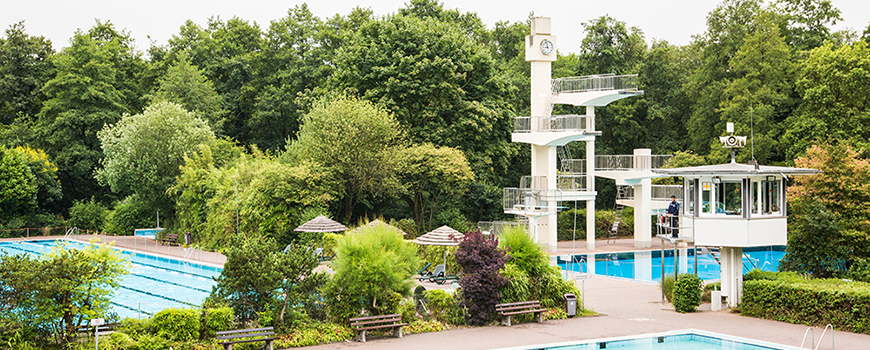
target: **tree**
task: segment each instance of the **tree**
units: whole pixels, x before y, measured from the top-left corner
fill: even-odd
[[[125,113],[136,113],[142,106],[140,98],[143,94],[143,88],[140,84],[139,74],[146,70],[144,62],[134,49],[133,41],[127,33],[117,31],[111,23],[98,23],[87,32],[77,31],[69,46],[52,59],[57,68],[57,75],[46,83],[44,90],[49,98],[40,110],[36,127],[36,145],[50,154],[59,169],[58,176],[63,187],[65,206],[74,201],[96,195],[98,199],[104,199],[105,193],[94,178],[94,172],[103,156],[96,133],[105,125],[113,124]]]
[[[216,284],[213,288],[209,298],[215,301],[226,301],[233,308],[235,317],[239,323],[245,324],[252,321],[260,321],[262,325],[261,314],[269,311],[282,277],[275,265],[277,252],[274,240],[264,236],[253,234],[248,236],[238,235],[231,237],[230,243],[225,252],[227,259],[220,276],[216,278]]]
[[[309,247],[291,244],[280,254],[276,255],[276,267],[279,273],[283,278],[279,284],[283,297],[277,319],[277,324],[286,325],[291,321],[285,321],[285,314],[290,310],[298,309],[301,305],[309,300],[311,295],[320,287],[324,285],[329,278],[326,272],[314,273],[313,269],[319,265],[318,257],[312,254]]]
[[[460,242],[455,258],[466,274],[460,279],[462,304],[467,308],[467,322],[472,325],[482,325],[489,321],[491,317],[495,312],[495,306],[500,300],[500,288],[509,283],[507,279],[499,274],[509,257],[503,251],[498,248],[498,240],[494,237],[486,237],[479,230],[466,233]]]
[[[25,33],[24,20],[9,27],[5,32],[5,38],[0,38],[0,123],[9,124],[19,117],[32,118],[37,114],[45,97],[41,90],[46,82],[54,75],[54,69],[50,59],[54,52],[50,41],[41,36],[30,36]]]
[[[36,203],[39,210],[49,210],[53,212],[59,212],[60,208],[57,204],[62,197],[62,192],[61,185],[57,178],[57,173],[58,169],[50,160],[49,156],[42,149],[34,149],[28,146],[18,146],[13,149],[27,164],[31,172],[34,176],[37,189],[37,199]]]
[[[434,213],[442,195],[459,195],[464,193],[468,184],[474,179],[474,174],[471,170],[462,151],[448,147],[436,147],[430,144],[412,146],[400,151],[400,155],[398,176],[403,188],[400,196],[412,210],[413,218],[418,228],[418,232],[423,232],[425,210],[429,209],[429,226],[426,230],[431,229]]]
[[[870,161],[860,158],[856,152],[842,142],[836,145],[813,146],[806,151],[806,155],[795,160],[796,166],[821,170],[822,174],[795,177],[793,186],[789,187],[787,193],[791,211],[788,252],[782,263],[783,268],[804,273],[811,273],[818,277],[838,277],[846,273],[852,260],[870,257],[870,231],[866,228],[870,220],[870,179]]]
[[[578,67],[579,75],[604,74],[608,73],[617,74],[626,74],[636,72],[639,65],[642,61],[646,50],[646,45],[642,31],[636,27],[626,28],[625,22],[619,21],[607,15],[605,15],[583,24],[586,35],[581,44],[579,58],[580,67]]]
[[[16,151],[0,146],[0,188],[0,220],[6,221],[17,215],[22,215],[31,213],[36,208],[37,190],[36,179],[28,166],[26,161]]]
[[[754,155],[761,164],[768,164],[772,161],[783,161],[778,141],[781,137],[782,131],[780,126],[792,111],[795,103],[791,98],[795,71],[788,48],[775,22],[775,14],[767,11],[760,11],[753,20],[753,26],[735,55],[729,62],[730,72],[736,76],[727,83],[723,92],[719,110],[720,122],[712,126],[720,133],[724,132],[726,122],[735,122],[735,132],[739,135],[750,135],[750,127],[754,127]],[[726,151],[715,140],[707,140],[713,149],[711,159],[724,158]],[[751,152],[740,152],[741,161],[746,161],[751,157]]]
[[[870,97],[863,93],[870,78],[870,44],[863,42],[857,42],[853,44],[836,47],[829,44],[812,50],[807,58],[800,63],[799,76],[795,85],[801,100],[796,112],[786,119],[787,126],[783,138],[783,144],[788,145],[786,149],[787,159],[792,159],[802,155],[814,143],[829,140],[837,140],[853,144],[856,151],[866,155],[870,150],[870,131],[866,126],[870,121]]]
[[[830,26],[836,25],[838,20],[842,21],[840,10],[833,6],[830,0],[775,0],[774,5],[785,22],[782,29],[787,44],[793,51],[805,51],[821,46],[830,38]]]
[[[351,222],[354,208],[363,194],[381,195],[391,193],[397,186],[395,175],[397,170],[398,152],[403,135],[402,129],[392,114],[370,102],[347,97],[339,97],[331,101],[324,100],[320,102],[305,116],[297,140],[288,145],[287,156],[298,160],[309,159],[330,169],[343,187],[342,210],[345,223]]]
[[[57,343],[67,344],[73,341],[77,332],[77,326],[90,319],[105,317],[111,308],[110,298],[119,286],[122,276],[128,273],[130,264],[118,251],[96,241],[79,249],[73,249],[62,242],[55,246],[49,254],[34,258],[24,254],[12,256],[4,255],[0,261],[0,298],[9,307],[1,309],[4,313],[12,311],[14,315],[27,318],[19,320],[24,324],[34,324],[43,334],[45,339],[52,335]]]
[[[207,124],[193,113],[185,111],[181,106],[169,102],[159,101],[148,107],[142,114],[124,116],[116,124],[108,126],[98,132],[105,158],[101,162],[102,167],[96,171],[96,177],[101,183],[110,187],[114,192],[124,194],[135,193],[148,204],[168,212],[173,208],[166,192],[175,182],[175,178],[180,174],[180,167],[184,161],[184,155],[195,149],[201,144],[213,141],[215,137]]]
[[[214,89],[212,84],[195,65],[191,65],[187,57],[183,55],[176,64],[168,68],[167,72],[159,81],[157,89],[152,97],[152,103],[159,101],[167,101],[180,105],[186,110],[194,113],[201,119],[208,121],[210,126],[219,130],[222,119],[221,101],[220,97]]]
[[[336,69],[329,82],[334,90],[357,92],[361,98],[381,105],[394,114],[401,125],[406,128],[412,142],[459,148],[465,153],[473,171],[480,176],[494,178],[498,183],[508,170],[510,158],[517,149],[508,141],[513,124],[508,101],[513,89],[498,71],[497,63],[484,45],[475,41],[463,27],[428,16],[424,17],[397,15],[363,23],[346,44],[339,49],[334,60]]]

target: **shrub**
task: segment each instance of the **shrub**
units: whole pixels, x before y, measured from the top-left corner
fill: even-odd
[[[673,296],[673,303],[675,310],[681,313],[693,312],[700,304],[701,294],[701,286],[702,280],[693,274],[680,274],[674,287]]]
[[[415,271],[423,266],[427,263],[432,263],[432,266],[428,269],[431,271],[438,265],[443,264],[445,260],[445,251],[447,252],[446,261],[447,265],[446,268],[449,273],[456,273],[460,271],[460,267],[456,261],[455,256],[458,247],[451,246],[418,245],[418,255],[421,259],[421,265],[415,269]]]
[[[549,264],[549,255],[543,251],[542,247],[534,241],[524,228],[518,227],[513,227],[505,230],[501,236],[500,246],[511,254],[506,266],[514,265],[528,277],[528,295],[526,299],[516,301],[540,300],[544,307],[555,307],[563,302],[563,293],[569,293],[580,294],[573,282],[565,281],[562,277],[560,269]],[[521,294],[522,290],[509,293]]]
[[[275,291],[282,279],[280,272],[274,267],[277,253],[274,240],[260,235],[252,235],[248,237],[240,235],[231,237],[231,243],[225,252],[227,259],[223,269],[207,301],[212,302],[225,303],[233,308],[236,319],[241,323],[257,321],[266,326],[273,314],[266,312],[272,310],[271,304],[274,300]]]
[[[586,239],[586,208],[564,210],[558,214],[558,226],[557,239],[560,241],[569,241],[573,239],[582,240]],[[615,212],[610,210],[598,210],[596,213],[596,228],[599,235],[609,235],[615,216]],[[633,208],[627,207],[623,209],[623,217],[619,226],[617,235],[621,237],[633,236],[634,229]],[[575,213],[576,215],[576,238],[574,235]]]
[[[456,305],[454,297],[449,293],[444,290],[438,289],[426,290],[424,294],[425,301],[430,317],[443,322],[447,322],[449,317],[450,311],[459,306]]]
[[[870,259],[866,258],[862,259],[857,259],[852,265],[848,271],[846,277],[855,281],[870,282]]]
[[[302,326],[291,333],[280,337],[274,344],[275,348],[281,348],[311,346],[337,341],[341,341],[350,339],[354,336],[354,332],[347,327],[339,324],[329,323],[315,323]]]
[[[401,301],[398,308],[398,313],[402,314],[402,321],[408,323],[414,321],[417,317],[417,313],[416,302],[414,298],[406,298]]]
[[[660,283],[660,287],[663,291],[666,299],[668,302],[672,302],[673,289],[675,282],[673,275],[665,275]]]
[[[104,228],[106,232],[118,235],[132,235],[135,229],[140,228],[153,227],[157,224],[155,214],[137,195],[131,195],[115,204],[114,209],[107,215]]]
[[[507,260],[504,252],[498,248],[498,239],[485,237],[480,231],[471,231],[466,234],[461,241],[455,258],[465,273],[460,282],[463,287],[460,291],[462,298],[462,304],[467,311],[467,322],[472,325],[481,325],[486,323],[495,312],[495,306],[500,300],[500,288],[510,282],[498,272],[503,268]]]
[[[149,334],[145,334],[137,338],[135,344],[131,346],[128,350],[162,350],[170,348],[170,342],[167,340],[159,336]]]
[[[553,308],[544,313],[547,320],[558,319],[565,319],[569,318],[567,313],[564,309],[560,308]]]
[[[741,300],[740,311],[742,315],[793,323],[821,326],[828,324],[834,324],[838,330],[860,333],[870,334],[870,283],[860,282],[850,282],[839,279],[805,279],[796,274],[776,273],[769,279],[757,279],[745,280]]]
[[[69,216],[68,225],[82,229],[100,231],[103,229],[104,223],[108,210],[100,203],[95,201],[93,196],[89,201],[76,201],[73,206],[69,209]]]
[[[153,328],[157,336],[170,340],[185,341],[193,340],[199,338],[200,321],[199,312],[193,309],[176,309],[172,308],[163,310],[155,314],[152,318],[152,322]]]
[[[215,336],[215,332],[225,331],[230,330],[233,326],[234,315],[232,307],[220,307],[218,308],[209,308],[203,309],[203,313],[205,320],[204,324],[205,328],[202,331],[202,338],[210,338]]]
[[[393,230],[382,225],[362,229],[361,232],[342,236],[338,241],[336,258],[333,263],[334,276],[327,286],[327,301],[330,312],[330,318],[336,323],[345,323],[347,319],[366,311],[374,315],[386,314],[397,307],[402,295],[409,295],[413,282],[411,277],[418,267],[418,260],[414,244],[406,241]],[[399,295],[398,300],[393,294]]]
[[[418,333],[433,332],[439,332],[447,328],[445,324],[437,320],[425,320],[420,319],[409,322],[409,325],[403,328],[403,333],[408,334]]]
[[[508,279],[509,283],[501,288],[501,303],[507,303],[527,301],[531,300],[530,283],[528,276],[526,273],[515,265],[511,264],[506,264],[504,270],[502,270],[501,275]]]
[[[116,328],[116,330],[132,336],[134,337],[138,337],[142,335],[149,334],[153,333],[151,318],[140,319],[126,318],[119,322],[120,326]]]
[[[461,212],[459,208],[453,207],[448,209],[440,211],[436,217],[437,226],[446,225],[460,232],[465,232],[471,230],[472,228],[465,216]]]

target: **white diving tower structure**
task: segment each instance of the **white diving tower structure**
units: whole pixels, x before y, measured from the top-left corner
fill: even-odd
[[[587,249],[595,249],[595,185],[596,167],[595,138],[602,133],[595,130],[595,108],[625,98],[642,95],[643,91],[637,90],[637,75],[618,76],[609,74],[551,79],[551,63],[556,60],[556,37],[551,34],[551,19],[546,17],[531,18],[531,35],[526,37],[526,59],[531,65],[531,116],[516,118],[512,141],[531,144],[531,176],[523,177],[519,188],[504,188],[504,212],[528,218],[530,234],[549,251],[555,251],[557,246],[557,214],[560,202],[573,201],[585,201],[587,210]],[[563,157],[561,171],[557,156],[557,148],[573,141],[581,141],[586,143],[585,159],[570,159]],[[554,104],[565,104],[586,107],[586,115],[551,115]],[[648,167],[637,173],[631,170],[619,176],[638,175],[630,178],[646,177],[647,184],[652,177],[659,177]],[[651,245],[651,228],[646,223],[646,241]],[[639,186],[643,180],[637,180]]]
[[[732,150],[732,162],[727,164],[652,170],[658,174],[683,178],[682,190],[684,201],[676,222],[672,218],[664,217],[664,232],[658,237],[665,241],[694,243],[695,247],[712,254],[721,264],[721,294],[726,297],[728,307],[737,306],[741,295],[744,270],[743,257],[743,247],[757,247],[787,244],[786,181],[788,176],[819,174],[817,169],[798,168],[758,165],[756,161],[749,164],[736,163]],[[721,138],[728,148],[742,147],[746,138],[732,135]],[[733,132],[733,126],[729,125],[729,131]],[[718,249],[718,257],[714,254]]]

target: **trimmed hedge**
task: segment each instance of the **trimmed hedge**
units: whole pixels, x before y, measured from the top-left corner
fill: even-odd
[[[833,324],[837,330],[870,334],[870,283],[848,281],[837,279],[806,279],[794,273],[756,273],[750,272],[745,278],[740,309],[742,315],[821,327],[827,324]]]
[[[682,313],[694,312],[701,302],[702,283],[701,279],[693,274],[687,274],[689,273],[679,275],[673,290],[673,305],[676,311]]]

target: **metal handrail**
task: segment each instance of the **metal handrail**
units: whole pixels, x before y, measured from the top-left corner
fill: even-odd
[[[664,168],[673,157],[672,155],[597,155],[595,165],[596,171],[624,171],[647,170]]]
[[[814,331],[812,327],[809,327],[805,332],[803,339],[800,346],[800,349],[803,350],[807,335],[810,334],[812,335],[811,340],[810,346],[812,347],[812,345],[814,342]]]
[[[832,324],[827,324],[824,330],[822,336],[821,334],[820,339],[814,350],[818,350],[823,339],[826,333],[829,326],[832,332],[831,335],[832,343],[831,350],[835,349],[834,344],[834,329]]]
[[[514,118],[515,125],[514,130],[515,133],[541,132],[567,131],[585,131],[587,128],[586,115],[548,115],[546,116],[522,116]]]
[[[62,238],[65,240],[70,240],[71,236],[72,236],[73,232],[78,232],[78,228],[77,227],[73,227],[68,229],[64,237]]]
[[[194,253],[195,253],[197,249],[201,249],[202,248],[198,245],[194,245],[193,247],[187,248],[189,249],[183,256],[182,260],[188,260],[188,261],[194,257]]]
[[[651,200],[670,200],[671,195],[676,196],[677,200],[682,200],[682,185],[651,185]],[[617,200],[632,200],[635,198],[634,191],[634,187],[630,185],[618,185]]]
[[[601,74],[597,75],[557,78],[552,80],[552,90],[555,94],[564,93],[577,93],[595,91],[620,90],[638,90],[638,74],[625,75]]]

